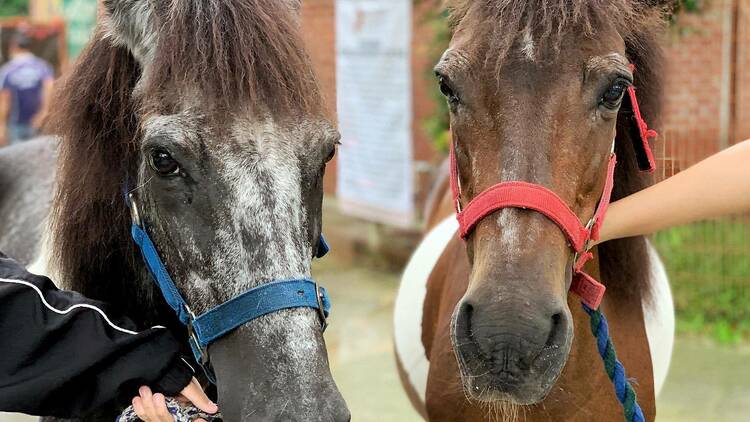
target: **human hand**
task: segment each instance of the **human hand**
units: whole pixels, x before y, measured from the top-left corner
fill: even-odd
[[[132,401],[133,408],[140,419],[146,422],[174,422],[174,418],[167,408],[166,399],[163,394],[157,393],[154,395],[149,387],[144,386],[139,389],[139,396],[135,397]],[[205,394],[197,380],[193,378],[188,386],[183,389],[177,399],[186,404],[192,403],[193,406],[209,414],[213,414],[218,412],[218,406],[212,402]],[[207,422],[202,419],[197,419],[196,422]]]

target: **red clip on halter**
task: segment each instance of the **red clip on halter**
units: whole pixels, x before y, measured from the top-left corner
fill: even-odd
[[[461,190],[454,144],[450,149],[450,183],[454,198],[461,239],[465,239],[482,219],[493,212],[505,208],[517,208],[534,210],[544,215],[556,224],[567,237],[571,249],[575,252],[573,268],[573,277],[570,290],[581,298],[582,302],[592,309],[598,309],[605,291],[605,286],[583,271],[583,266],[594,256],[587,250],[590,241],[599,239],[599,231],[609,205],[613,186],[616,161],[613,142],[613,150],[610,156],[602,195],[594,215],[586,226],[581,223],[578,217],[558,195],[544,186],[521,181],[503,182],[495,185],[476,196],[463,209],[461,203]],[[648,160],[638,162],[642,171],[654,172],[655,166],[648,139],[657,136],[656,132],[649,129],[640,113],[634,89],[632,85],[628,90],[634,116],[634,124],[638,130],[639,138],[633,140],[637,155]]]

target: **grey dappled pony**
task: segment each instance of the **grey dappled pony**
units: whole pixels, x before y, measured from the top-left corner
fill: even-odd
[[[296,1],[104,0],[104,14],[90,44],[58,87],[49,127],[60,139],[32,142],[0,151],[0,249],[53,276],[59,284],[115,306],[142,326],[165,325],[184,340],[187,332],[161,298],[129,236],[130,218],[123,193],[134,193],[163,261],[196,315],[232,298],[250,288],[275,279],[309,277],[321,227],[322,180],[326,162],[332,158],[339,136],[329,119],[299,31],[299,5]],[[302,308],[278,311],[249,322],[211,345],[209,351],[218,380],[218,403],[226,420],[349,420],[349,412],[332,379],[318,315],[314,309]],[[112,420],[125,403],[113,403],[85,420]]]

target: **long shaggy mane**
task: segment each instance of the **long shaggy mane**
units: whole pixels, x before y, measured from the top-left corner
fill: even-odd
[[[138,120],[136,116],[137,105],[131,94],[141,74],[139,65],[127,49],[113,45],[100,28],[94,36],[93,40],[81,54],[75,66],[57,86],[54,101],[55,106],[47,124],[47,130],[60,137],[56,191],[50,218],[52,257],[52,267],[66,288],[78,291],[87,296],[121,306],[121,310],[137,316],[140,312],[132,313],[135,303],[126,304],[123,298],[138,296],[140,274],[135,272],[137,253],[129,237],[130,219],[123,192],[126,175],[134,171],[137,149]]]

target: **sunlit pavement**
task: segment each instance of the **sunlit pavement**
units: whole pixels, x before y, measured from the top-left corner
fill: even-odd
[[[315,264],[314,275],[330,292],[333,302],[333,309],[326,337],[334,377],[350,408],[355,422],[412,421],[420,420],[403,392],[394,363],[392,336],[391,313],[398,281],[397,274],[341,264],[335,261],[335,249],[331,255]],[[750,346],[735,348],[720,347],[699,339],[677,339],[669,378],[658,404],[658,421],[663,422],[750,421]],[[0,422],[28,422],[34,419],[0,414]]]

